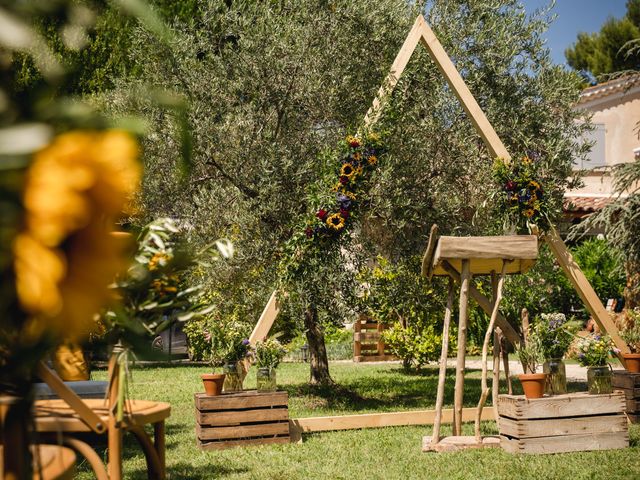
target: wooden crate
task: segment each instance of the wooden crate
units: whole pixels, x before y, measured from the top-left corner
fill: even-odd
[[[377,322],[364,315],[360,315],[354,324],[354,362],[367,362],[397,360],[398,358],[391,353],[381,338],[383,331],[388,328],[388,325]]]
[[[527,400],[524,396],[508,395],[500,395],[498,399],[498,423],[501,447],[506,451],[512,453],[529,453],[538,454],[615,449],[628,447],[629,443],[627,420],[624,412],[626,403],[624,395],[620,392],[607,395],[590,395],[586,393],[578,393]]]
[[[264,393],[252,390],[235,393],[229,393],[218,396],[208,396],[203,393],[195,393],[197,445],[204,450],[221,449],[238,446],[284,443],[290,443],[288,405],[288,394],[283,391]]]
[[[613,384],[614,388],[623,391],[625,396],[627,417],[631,423],[640,423],[640,373],[631,373],[624,370],[617,370],[613,372]]]

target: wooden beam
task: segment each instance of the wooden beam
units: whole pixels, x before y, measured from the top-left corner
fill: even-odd
[[[428,425],[432,425],[436,417],[436,410],[420,410],[414,411],[333,416],[289,419],[290,430],[292,438],[304,433],[370,428],[377,428],[393,426]],[[474,420],[476,413],[476,407],[470,407],[462,409],[462,421],[469,422]],[[453,423],[453,409],[443,409],[441,423]],[[488,421],[494,419],[493,407],[483,409],[482,419]]]
[[[380,116],[384,102],[395,87],[401,75],[402,74],[422,36],[422,30],[421,25],[425,22],[421,14],[416,20],[395,59],[385,80],[381,86],[370,108],[366,114],[364,120],[364,124],[365,128],[376,123]]]
[[[499,312],[496,319],[496,325],[501,328],[505,337],[511,344],[516,345],[521,341],[520,336],[506,318]],[[472,283],[470,286],[470,295],[488,316],[492,314],[492,306],[491,301],[484,296]],[[442,266],[453,279],[458,283],[460,283],[460,273],[446,261],[443,261]]]
[[[255,342],[265,340],[280,311],[280,305],[277,296],[277,291],[274,291],[271,296],[260,317],[249,338],[251,345],[255,346]]]
[[[466,85],[456,68],[422,15],[415,21],[420,24],[421,34],[420,41],[427,50],[463,107],[493,157],[501,158],[509,162],[511,157],[482,110]]]
[[[470,261],[467,259],[462,259],[462,266],[459,301],[459,311],[457,352],[456,371],[454,398],[454,413],[453,436],[461,435],[463,402],[464,392],[464,380],[466,353],[468,316],[469,310],[468,306],[469,294],[469,288],[472,278],[470,270]]]
[[[622,354],[630,352],[629,348],[619,335],[618,330],[610,316],[579,266],[575,261],[555,228],[552,227],[550,231],[544,234],[544,238],[568,278],[574,287],[590,314],[598,325],[601,330],[609,335],[617,348],[620,350],[618,356],[624,367],[625,363]]]

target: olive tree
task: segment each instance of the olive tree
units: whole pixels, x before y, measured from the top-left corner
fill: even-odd
[[[214,266],[206,272],[223,308],[234,309],[255,320],[278,279],[278,264],[296,252],[284,247],[319,207],[320,191],[331,187],[327,180],[339,167],[325,153],[346,134],[357,130],[418,12],[423,12],[509,149],[516,154],[532,147],[544,154],[540,160],[558,185],[566,185],[572,158],[583,152],[577,139],[582,130],[572,106],[578,94],[579,77],[552,64],[542,38],[547,22],[545,11],[528,18],[517,0],[435,0],[425,5],[396,0],[238,2],[212,0],[205,4],[198,22],[174,24],[175,40],[169,49],[138,31],[133,41],[132,57],[142,73],[139,80],[122,81],[108,103],[116,112],[133,107],[149,116],[151,133],[145,143],[145,180],[139,201],[142,217],[162,215],[181,219],[197,243],[205,244],[214,238],[227,237],[235,243],[237,254],[231,263]],[[303,265],[295,285],[288,284],[282,317],[302,317],[311,349],[313,382],[330,382],[320,322],[342,320],[354,309],[355,274],[364,260],[380,253],[395,261],[421,252],[431,223],[438,222],[445,233],[494,233],[498,225],[489,210],[480,211],[486,195],[492,161],[466,116],[426,54],[419,48],[375,128],[387,134],[388,152],[377,173],[362,224]],[[126,93],[144,85],[178,90],[191,105],[188,120],[193,133],[193,169],[186,180],[174,172],[180,146],[174,118]]]

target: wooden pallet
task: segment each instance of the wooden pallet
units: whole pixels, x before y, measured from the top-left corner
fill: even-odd
[[[288,405],[288,393],[283,391],[263,393],[253,390],[234,393],[229,393],[218,396],[208,396],[203,393],[195,393],[197,445],[203,450],[222,449],[239,446],[285,443],[290,443]]]
[[[617,370],[613,372],[613,387],[624,392],[626,403],[626,413],[628,418],[631,423],[640,423],[640,373],[631,373],[624,370]]]
[[[392,355],[381,338],[383,331],[388,328],[388,325],[382,323],[376,322],[365,315],[360,315],[354,324],[354,362],[369,362],[399,360],[396,356]]]
[[[615,449],[628,447],[629,443],[627,420],[624,414],[626,404],[623,392],[615,392],[608,395],[592,395],[581,393],[554,396],[528,400],[524,396],[500,395],[498,399],[499,430],[501,447],[507,452],[540,454]]]

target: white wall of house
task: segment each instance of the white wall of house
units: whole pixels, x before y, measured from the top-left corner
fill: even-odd
[[[637,130],[640,119],[640,84],[628,89],[609,93],[606,86],[600,87],[596,86],[586,90],[576,108],[584,109],[591,113],[595,130],[590,134],[589,139],[595,142],[589,160],[576,167],[591,170],[583,179],[585,186],[577,190],[567,192],[569,196],[594,195],[592,196],[609,195],[612,191],[612,184],[610,175],[601,167],[609,167],[616,164],[634,161],[634,150],[640,148],[640,141]]]

